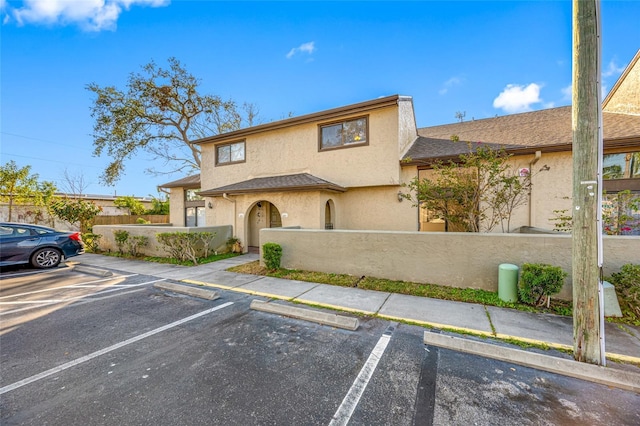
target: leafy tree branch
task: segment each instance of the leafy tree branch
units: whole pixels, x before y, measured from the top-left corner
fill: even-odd
[[[94,156],[108,155],[112,160],[101,176],[104,183],[111,185],[120,179],[125,170],[125,162],[144,150],[156,160],[163,160],[163,165],[171,164],[174,169],[161,171],[152,169],[147,171],[154,173],[170,173],[181,170],[191,172],[200,168],[201,148],[191,142],[201,138],[240,129],[244,124],[253,125],[257,118],[257,108],[251,104],[244,104],[241,108],[232,100],[223,100],[219,96],[200,93],[200,81],[190,73],[175,57],[168,59],[169,68],[162,68],[152,61],[142,67],[143,73],[130,73],[125,91],[112,86],[102,87],[93,82],[85,87],[96,95],[91,108],[91,115],[95,121],[93,130]],[[242,118],[245,111],[246,119]]]

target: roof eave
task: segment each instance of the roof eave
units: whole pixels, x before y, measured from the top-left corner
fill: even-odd
[[[269,192],[267,193],[280,192],[289,192],[312,191],[327,191],[339,193],[347,192],[345,188],[335,185],[320,185],[316,186],[300,186],[288,187],[266,188],[252,188],[232,190],[217,190],[215,189],[197,192],[199,195],[209,197],[220,197],[224,195],[243,195]]]
[[[243,138],[250,135],[290,127],[297,125],[334,119],[338,117],[356,114],[396,105],[399,100],[405,100],[405,97],[396,95],[386,97],[350,105],[292,118],[264,124],[251,127],[200,139],[192,142],[194,144],[203,144],[214,143]]]

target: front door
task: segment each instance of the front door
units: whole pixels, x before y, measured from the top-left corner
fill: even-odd
[[[270,228],[281,227],[282,223],[280,213],[276,206],[267,201],[260,201],[253,207],[249,214],[249,218],[248,247],[259,247],[260,243],[259,238],[259,230],[265,228]]]

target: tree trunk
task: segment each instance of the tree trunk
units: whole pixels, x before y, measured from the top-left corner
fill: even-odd
[[[600,334],[598,243],[597,209],[599,188],[597,184],[598,173],[599,117],[600,110],[598,89],[599,65],[597,0],[573,0],[573,80],[572,119],[573,141],[573,219],[572,242],[573,310],[574,354],[575,360],[596,364],[601,364]]]

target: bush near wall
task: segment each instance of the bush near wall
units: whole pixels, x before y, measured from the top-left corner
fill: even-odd
[[[211,232],[216,234],[214,239],[211,245],[211,249],[221,253],[226,252],[226,247],[225,242],[232,234],[232,226],[202,227],[195,228],[187,227],[177,227],[170,224],[153,224],[149,225],[95,225],[93,228],[93,233],[102,235],[99,246],[99,250],[116,252],[118,249],[115,240],[113,230],[125,230],[129,233],[130,237],[141,236],[148,236],[148,244],[140,249],[140,253],[148,256],[167,257],[167,254],[163,247],[156,239],[156,234],[167,232]]]
[[[93,221],[94,225],[106,225],[129,224],[136,224],[140,218],[145,220],[153,224],[158,224],[169,223],[169,215],[100,215],[95,217]]]
[[[281,267],[291,269],[375,277],[393,280],[435,284],[460,288],[472,288],[494,291],[498,290],[498,269],[500,264],[508,263],[520,266],[525,263],[543,263],[557,265],[570,274],[564,280],[564,285],[557,298],[571,301],[572,295],[571,263],[572,259],[572,239],[570,235],[539,234],[500,234],[382,231],[265,228],[260,231],[260,240],[277,243],[283,247]],[[628,263],[640,264],[640,236],[604,236],[604,274],[608,276]]]

